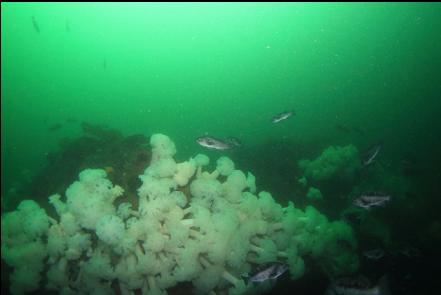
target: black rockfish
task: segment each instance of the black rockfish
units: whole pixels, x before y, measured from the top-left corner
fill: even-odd
[[[382,249],[381,249],[377,248],[379,249],[375,249],[364,251],[362,255],[371,260],[378,260],[384,257],[385,255],[385,251]]]
[[[293,115],[294,115],[294,111],[287,111],[278,114],[273,117],[271,121],[273,122],[271,123],[277,123],[279,122],[287,119]]]
[[[366,150],[361,156],[361,160],[363,165],[366,166],[372,163],[374,160],[378,155],[381,150],[383,145],[382,142],[380,142],[378,143],[373,145]]]
[[[40,29],[35,17],[36,16],[32,16],[31,18],[33,27],[36,32],[39,33],[40,33]]]
[[[197,143],[202,146],[211,149],[224,150],[228,150],[234,147],[234,145],[224,140],[223,140],[208,136],[204,136],[202,137],[198,137],[196,140]]]
[[[260,266],[259,267],[257,273],[253,274],[249,279],[248,281],[250,282],[259,283],[264,282],[268,280],[274,280],[281,276],[283,274],[288,270],[288,265],[283,263],[277,262],[273,262],[271,263],[267,263]]]
[[[373,192],[369,192],[362,194],[360,197],[356,198],[353,202],[354,205],[368,210],[372,207],[378,206],[382,207],[386,205],[391,199],[391,196],[388,195],[383,193]]]
[[[388,295],[390,294],[386,276],[384,276],[379,280],[377,284],[373,286],[368,278],[361,276],[351,278],[343,278],[336,281],[331,284],[326,291],[325,295]]]

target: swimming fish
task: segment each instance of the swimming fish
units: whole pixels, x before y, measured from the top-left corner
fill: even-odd
[[[351,129],[348,125],[341,124],[337,124],[336,126],[335,124],[335,128],[339,131],[347,134],[351,133],[352,130]]]
[[[372,163],[379,153],[382,148],[382,142],[378,142],[380,143],[375,144],[368,148],[366,152],[362,154],[361,159],[363,165],[366,166]]]
[[[255,274],[250,277],[248,281],[250,282],[259,283],[269,280],[273,280],[278,278],[279,277],[288,270],[288,265],[283,263],[277,262],[271,262],[273,263],[266,264],[260,267],[261,270],[259,271]]]
[[[334,127],[339,131],[346,134],[353,134],[355,133],[361,136],[363,136],[365,135],[365,131],[362,129],[358,127],[352,127],[348,125],[344,124],[338,124]]]
[[[385,275],[380,279],[376,285],[372,286],[370,280],[363,276],[358,276],[353,278],[344,278],[337,280],[330,285],[326,291],[325,295],[390,295],[387,279]]]
[[[34,29],[37,33],[40,33],[40,29],[38,24],[34,16],[32,16],[32,22]]]
[[[397,253],[402,255],[408,258],[418,258],[422,256],[422,255],[419,249],[416,248],[411,246],[407,246],[397,251]]]
[[[294,115],[294,111],[287,111],[278,114],[274,116],[273,117],[271,121],[273,122],[271,123],[277,123],[287,119],[293,115]]]
[[[363,254],[366,258],[373,260],[378,260],[384,257],[385,256],[385,252],[383,249],[377,248],[379,249],[375,249],[364,251]]]
[[[62,126],[62,124],[58,123],[56,124],[52,124],[54,125],[49,126],[48,130],[52,132],[52,131],[56,131],[60,129]]]
[[[70,117],[66,119],[66,122],[70,123],[74,123],[78,122],[78,120],[74,118],[72,118]]]
[[[196,140],[197,143],[202,146],[210,149],[223,150],[228,150],[233,148],[234,146],[230,143],[226,141],[214,138],[215,137],[206,136],[202,136],[204,137],[198,137]]]
[[[373,192],[369,192],[361,195],[360,197],[356,198],[353,202],[354,205],[368,210],[372,207],[379,206],[384,206],[391,200],[391,196],[387,195],[383,193]]]
[[[365,131],[365,130],[359,127],[353,127],[352,130],[359,134],[359,135],[364,136],[366,132]]]

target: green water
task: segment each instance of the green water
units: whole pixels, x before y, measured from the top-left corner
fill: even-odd
[[[58,132],[48,132],[48,126],[64,122],[68,118],[111,126],[128,134],[162,132],[174,138],[184,156],[202,150],[193,142],[196,137],[206,133],[216,136],[236,136],[248,146],[260,144],[270,139],[288,138],[298,142],[336,142],[349,141],[333,125],[340,124],[361,127],[366,130],[366,136],[348,139],[364,146],[379,138],[387,139],[390,157],[399,158],[402,152],[410,150],[427,162],[435,153],[438,161],[439,128],[441,59],[440,4],[428,4],[255,4],[31,4],[2,3],[1,19],[2,151],[2,190],[26,169],[33,171],[44,161],[44,154],[54,148],[61,137],[78,135],[79,129],[73,124],[65,124]],[[288,109],[294,109],[297,116],[279,127],[269,123],[272,115]],[[38,25],[39,32],[33,27],[32,16]]]

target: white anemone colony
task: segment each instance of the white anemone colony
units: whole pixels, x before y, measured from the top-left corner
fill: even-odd
[[[330,222],[313,207],[309,206],[305,210],[297,209],[291,201],[285,209],[267,192],[256,193],[255,177],[250,173],[246,174],[236,168],[233,162],[227,157],[218,158],[216,169],[210,173],[205,167],[210,163],[206,155],[198,155],[182,163],[176,163],[173,157],[177,151],[174,144],[166,135],[156,134],[151,137],[152,155],[151,164],[140,177],[142,184],[138,191],[139,197],[137,208],[132,208],[131,203],[123,202],[118,206],[114,205],[115,198],[123,198],[123,189],[107,180],[105,171],[97,169],[88,169],[81,172],[78,180],[66,190],[65,199],[59,195],[49,196],[49,202],[55,209],[58,217],[52,218],[32,200],[22,201],[16,210],[2,215],[1,226],[2,259],[14,269],[9,278],[11,293],[18,294],[44,288],[66,294],[107,294],[117,291],[123,294],[133,294],[135,290],[141,290],[143,294],[166,294],[168,289],[182,282],[191,282],[196,293],[216,293],[241,294],[257,286],[247,285],[241,276],[252,271],[259,264],[276,261],[287,263],[292,280],[301,277],[305,270],[304,256],[313,257],[329,273],[336,274],[355,270],[358,260],[354,253],[355,241],[350,227],[341,221]]]

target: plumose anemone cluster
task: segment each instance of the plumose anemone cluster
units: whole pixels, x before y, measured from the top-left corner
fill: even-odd
[[[335,177],[352,178],[355,172],[356,172],[361,168],[361,164],[358,149],[353,145],[351,144],[346,146],[331,146],[327,148],[314,160],[303,159],[299,161],[299,166],[304,172],[304,176],[308,179],[316,182],[319,181],[328,180]]]
[[[304,258],[311,257],[329,274],[338,275],[354,271],[357,267],[356,244],[351,227],[340,221],[330,221],[310,205],[302,211],[291,202],[284,208],[267,192],[256,192],[255,176],[237,170],[232,160],[226,157],[218,158],[214,172],[208,172],[209,158],[200,154],[182,163],[176,163],[173,157],[177,151],[174,144],[166,135],[156,134],[151,137],[152,161],[140,177],[142,184],[138,191],[139,198],[136,205],[122,201],[116,207],[115,200],[124,198],[124,189],[109,182],[103,169],[86,169],[79,174],[79,179],[69,186],[64,197],[58,194],[48,197],[58,216],[51,217],[33,200],[23,200],[16,210],[2,215],[1,228],[2,259],[13,268],[10,278],[10,291],[19,294],[45,288],[65,294],[107,294],[111,293],[134,294],[135,290],[141,290],[142,294],[166,294],[168,290],[182,282],[192,282],[193,293],[230,294],[242,294],[252,289],[258,293],[260,286],[243,281],[242,275],[252,272],[260,264],[277,261],[288,264],[290,277],[296,279],[302,276],[306,268]]]

